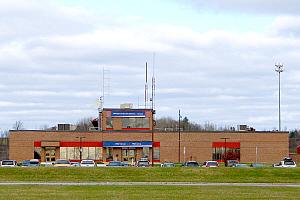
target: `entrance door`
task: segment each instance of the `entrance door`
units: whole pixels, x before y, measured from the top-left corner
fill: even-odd
[[[45,161],[48,162],[55,162],[56,149],[54,148],[45,148]]]
[[[129,164],[133,164],[135,162],[136,158],[136,150],[134,149],[122,149],[122,161],[128,162]]]

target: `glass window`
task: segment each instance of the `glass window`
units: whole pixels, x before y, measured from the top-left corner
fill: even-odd
[[[149,153],[150,149],[149,147],[144,147],[143,150],[143,157],[148,158],[149,157]]]
[[[107,117],[106,120],[106,128],[113,128],[113,121],[111,117]]]
[[[106,147],[106,158],[109,160],[113,160],[113,148],[112,147],[108,147],[107,149]]]
[[[94,160],[95,158],[95,147],[89,147],[88,146],[89,154],[88,158]]]
[[[35,147],[34,150],[34,159],[41,159],[41,148],[39,147]]]
[[[104,150],[100,147],[95,147],[95,160],[103,160],[102,155],[102,150]]]
[[[71,159],[78,160],[80,159],[80,148],[79,147],[75,147],[74,150],[74,157]],[[69,157],[69,159],[70,159],[70,158]]]
[[[153,154],[153,160],[160,160],[160,148],[158,148],[154,147],[153,152],[154,156]]]
[[[67,147],[67,159],[74,159],[74,147]]]
[[[226,156],[227,160],[240,160],[240,149],[238,148],[226,148]],[[212,158],[214,160],[223,160],[225,156],[225,148],[223,147],[215,147],[214,149],[213,147],[213,151]]]
[[[88,147],[82,147],[82,159],[88,159],[89,157],[89,151]]]
[[[122,128],[150,128],[149,118],[123,118],[122,121]]]
[[[68,159],[67,156],[67,147],[60,147],[60,159]]]

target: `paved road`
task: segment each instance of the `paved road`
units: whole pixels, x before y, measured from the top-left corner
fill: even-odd
[[[300,187],[300,183],[213,183],[201,182],[197,183],[195,182],[0,182],[0,186],[10,186],[31,185],[36,185],[57,186],[232,186],[253,187]]]

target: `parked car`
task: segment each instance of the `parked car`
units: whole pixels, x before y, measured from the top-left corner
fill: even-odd
[[[18,164],[22,167],[28,167],[30,164],[30,160],[24,160],[20,163]]]
[[[80,162],[80,166],[83,167],[95,167],[96,166],[94,160],[83,160]]]
[[[122,165],[123,167],[122,162],[118,161],[110,161],[107,166],[110,167],[122,167]]]
[[[239,161],[237,160],[227,160],[227,167],[233,167],[234,165],[239,163]]]
[[[171,162],[163,162],[165,163],[161,163],[161,167],[175,167],[175,164]]]
[[[265,167],[265,165],[261,163],[252,163],[250,166],[250,167],[259,168]]]
[[[54,166],[55,167],[71,167],[71,162],[70,164],[69,160],[61,159],[59,159],[55,161]]]
[[[2,159],[1,164],[0,166],[3,167],[17,167],[17,162],[14,160],[3,160]]]
[[[37,159],[31,159],[29,162],[29,167],[36,167],[40,166],[40,161]]]
[[[127,167],[132,166],[127,162],[122,162],[122,166]]]
[[[80,167],[80,162],[70,162],[72,168],[73,167]]]
[[[233,167],[240,168],[249,168],[250,166],[246,164],[241,163],[237,163],[236,165],[235,163]]]
[[[296,164],[292,159],[292,158],[287,157],[285,158],[277,164],[273,164],[273,167],[284,168],[295,168],[297,165]]]
[[[150,162],[147,160],[139,160],[136,165],[138,167],[150,167]]]
[[[108,165],[103,162],[97,162],[96,165],[98,167],[106,167]]]
[[[187,167],[199,167],[200,166],[198,162],[196,161],[187,161],[189,162],[185,162],[182,166]]]
[[[202,166],[202,167],[206,167],[211,168],[219,167],[219,165],[217,161],[205,161]]]

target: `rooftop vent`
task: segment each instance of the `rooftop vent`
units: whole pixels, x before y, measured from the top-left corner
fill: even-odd
[[[121,104],[120,107],[122,109],[132,109],[133,108],[133,104],[131,103],[123,103],[125,104]]]

